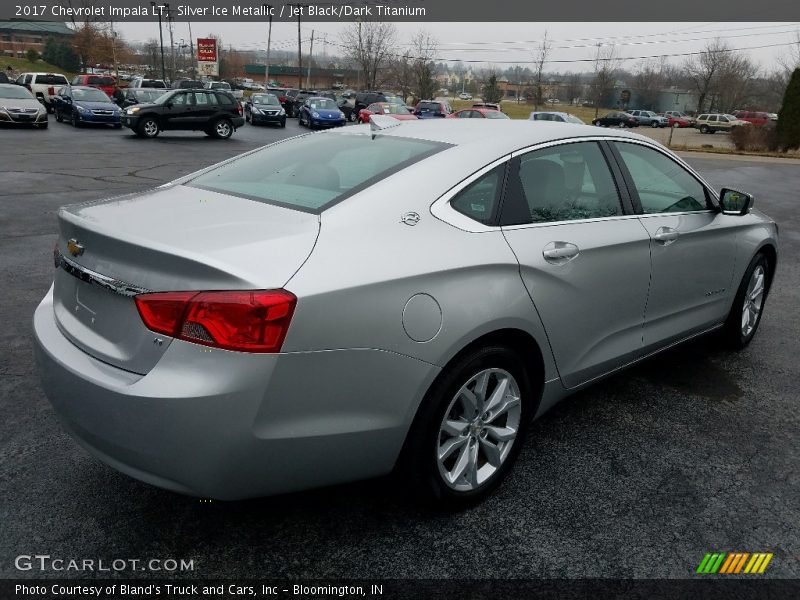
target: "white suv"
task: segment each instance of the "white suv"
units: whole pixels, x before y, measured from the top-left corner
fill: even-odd
[[[712,134],[718,131],[725,131],[729,132],[736,127],[752,125],[750,122],[738,119],[734,116],[729,114],[701,114],[697,119],[694,125],[701,133],[708,133]]]

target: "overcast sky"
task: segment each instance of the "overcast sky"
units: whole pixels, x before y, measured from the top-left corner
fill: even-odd
[[[620,57],[639,57],[697,52],[716,37],[723,38],[732,48],[742,48],[763,67],[770,68],[791,49],[785,44],[797,41],[800,34],[800,23],[684,23],[397,23],[398,37],[398,52],[404,50],[414,33],[423,28],[439,40],[438,59],[477,61],[481,67],[487,62],[495,62],[502,66],[531,61],[533,50],[546,31],[554,47],[549,58],[554,61],[577,61],[595,56],[597,42],[614,43]],[[192,32],[194,39],[212,33],[220,36],[225,46],[243,50],[266,50],[266,23],[192,23]],[[302,23],[303,52],[307,54],[312,28],[315,32],[314,55],[342,53],[340,34],[348,23]],[[297,51],[297,22],[274,22],[272,34],[272,48]],[[119,23],[116,28],[128,41],[144,41],[158,37],[158,22]],[[552,62],[545,69],[549,71],[587,71],[592,69],[591,62]],[[187,23],[175,22],[174,35],[176,44],[182,39],[188,42],[190,36]],[[623,67],[634,67],[640,60],[623,61]],[[686,58],[675,55],[670,61],[680,63]],[[165,26],[165,46],[170,43]]]

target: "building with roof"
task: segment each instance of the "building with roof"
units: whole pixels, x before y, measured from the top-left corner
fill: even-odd
[[[28,49],[33,49],[41,54],[44,48],[45,41],[49,38],[57,38],[62,41],[71,38],[75,33],[63,22],[13,20],[0,21],[0,55],[23,58]]]

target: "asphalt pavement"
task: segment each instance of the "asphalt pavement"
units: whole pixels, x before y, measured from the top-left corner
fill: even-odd
[[[775,552],[765,577],[800,578],[800,430],[798,400],[800,223],[797,210],[800,185],[800,163],[734,159],[704,155],[684,155],[713,184],[755,192],[758,207],[780,223],[779,269],[757,337],[744,352],[722,350],[712,338],[697,341],[656,357],[568,399],[535,423],[512,475],[501,489],[483,504],[456,514],[434,514],[401,499],[386,479],[281,497],[231,503],[206,502],[156,489],[115,472],[88,455],[61,428],[39,385],[33,363],[31,313],[50,285],[58,206],[147,188],[301,130],[292,119],[285,129],[245,126],[226,141],[208,139],[201,133],[173,133],[151,140],[136,139],[126,130],[73,128],[51,121],[49,131],[0,129],[0,253],[2,257],[0,353],[0,577],[83,576],[92,574],[18,571],[13,562],[18,555],[48,554],[54,557],[122,559],[168,558],[194,560],[192,577],[376,578],[381,577],[600,577],[681,578],[691,576],[707,551]]]

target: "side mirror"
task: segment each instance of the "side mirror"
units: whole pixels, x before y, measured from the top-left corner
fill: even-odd
[[[724,188],[721,192],[719,201],[723,214],[730,215],[746,215],[754,205],[754,197],[746,193]]]

